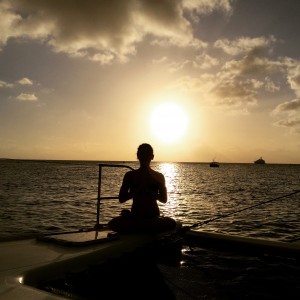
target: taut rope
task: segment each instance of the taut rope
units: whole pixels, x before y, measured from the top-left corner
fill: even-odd
[[[284,198],[300,193],[300,190],[297,190],[289,194],[281,196],[265,201],[261,202],[251,206],[238,210],[232,212],[227,214],[223,214],[213,218],[211,218],[207,220],[193,224],[194,225],[184,227],[183,229],[189,230],[190,229],[204,225],[213,221],[227,217],[240,212],[257,207],[280,199]]]

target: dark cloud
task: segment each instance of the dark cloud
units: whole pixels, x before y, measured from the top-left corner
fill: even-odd
[[[162,0],[158,1],[138,0],[128,0],[124,1],[116,0],[86,0],[82,1],[66,0],[3,0],[0,6],[0,15],[2,31],[0,35],[0,45],[4,46],[10,38],[19,38],[38,39],[51,45],[55,51],[67,53],[74,56],[81,56],[94,60],[98,60],[104,63],[108,63],[114,60],[125,61],[132,55],[136,53],[136,44],[140,42],[148,35],[166,41],[175,45],[184,45],[197,44],[190,22],[183,11],[195,10],[199,13],[207,13],[207,6],[212,11],[223,7],[225,11],[230,9],[230,1],[213,1],[208,5],[209,1]]]
[[[299,110],[300,112],[300,99],[293,99],[293,100],[282,103],[275,108],[275,112],[294,112]]]
[[[236,77],[231,80],[226,81],[222,81],[210,92],[218,97],[217,104],[227,105],[225,106],[239,105],[243,103],[252,104],[256,104],[257,100],[256,98],[257,92],[255,86],[255,82],[250,80],[238,80]]]
[[[300,64],[299,62],[295,62],[295,64],[290,67],[289,72],[288,81],[291,87],[300,98]]]
[[[287,115],[287,117],[278,121],[275,122],[274,125],[279,127],[283,127],[290,128],[292,133],[300,134],[300,99],[292,99],[294,100],[284,102],[280,104],[273,110],[272,114],[275,115],[283,114]]]

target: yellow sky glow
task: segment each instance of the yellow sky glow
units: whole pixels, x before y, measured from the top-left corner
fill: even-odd
[[[62,5],[61,1],[22,1],[6,0],[0,2],[1,33],[0,40],[0,158],[114,161],[136,160],[136,150],[139,144],[146,142],[154,146],[155,160],[166,162],[174,161],[203,162],[211,161],[251,163],[261,156],[269,163],[300,163],[300,51],[297,33],[300,10],[298,0],[291,0],[288,5],[282,5],[281,1],[209,1],[171,1],[167,0],[153,1],[130,0],[124,1],[90,1],[88,6],[82,1],[67,1]]]

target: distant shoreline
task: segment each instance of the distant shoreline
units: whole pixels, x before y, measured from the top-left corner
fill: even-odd
[[[0,158],[0,161],[22,161],[43,162],[84,162],[105,163],[113,163],[117,164],[124,163],[134,163],[138,160],[134,161],[130,160],[126,161],[122,160],[85,160],[73,159],[75,160],[69,159],[32,159],[26,158],[28,159],[12,158]],[[300,163],[274,163],[256,164],[253,162],[219,162],[221,167],[221,165],[238,164],[244,164],[263,165],[265,166],[270,165],[300,165]],[[209,166],[210,161],[204,162],[199,162],[177,161],[179,162],[171,161],[155,161],[154,159],[153,163],[173,163],[194,164],[208,164]]]

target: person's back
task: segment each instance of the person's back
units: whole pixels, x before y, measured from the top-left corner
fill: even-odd
[[[175,227],[176,223],[173,219],[166,217],[161,217],[157,200],[163,203],[167,203],[167,193],[164,175],[150,168],[150,163],[154,156],[152,147],[148,144],[141,144],[138,149],[137,156],[140,163],[140,168],[137,170],[127,172],[123,179],[122,185],[120,189],[119,198],[120,204],[130,199],[133,199],[131,211],[113,219],[109,223],[110,228],[116,231],[121,232],[150,231],[162,231],[171,229]]]
[[[129,172],[126,177],[130,186],[130,190],[133,195],[133,199],[131,211],[134,216],[138,218],[148,218],[159,217],[160,213],[159,208],[157,203],[159,192],[162,188],[164,184],[161,174],[150,169],[137,169],[139,170]]]

